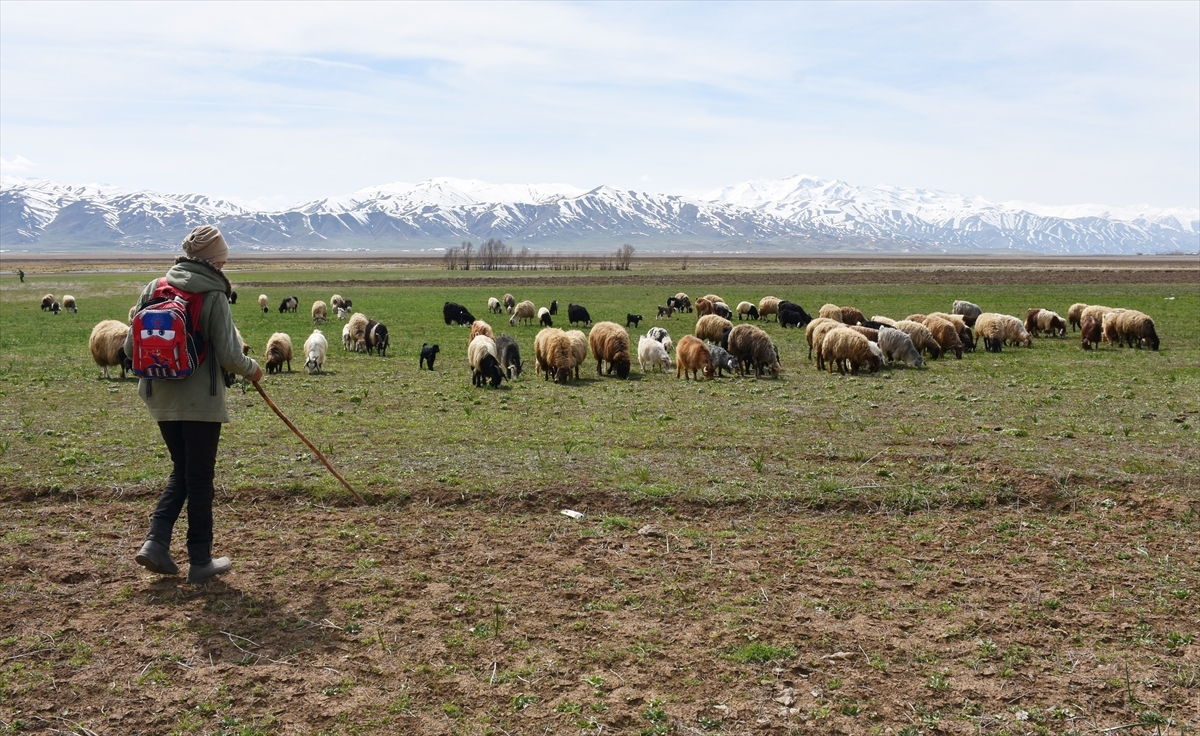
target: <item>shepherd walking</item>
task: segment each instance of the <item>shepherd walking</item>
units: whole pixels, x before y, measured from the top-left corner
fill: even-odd
[[[163,279],[156,279],[143,290],[135,308],[142,320],[136,317],[125,346],[126,355],[134,356],[134,370],[139,370],[139,348],[154,361],[141,375],[156,375],[139,381],[139,394],[159,428],[173,465],[165,487],[150,518],[149,534],[134,560],[153,573],[176,575],[180,570],[169,554],[175,524],[186,502],[188,523],[187,537],[188,581],[196,584],[231,570],[229,557],[212,558],[214,477],[221,424],[230,421],[225,398],[225,372],[244,376],[257,383],[263,375],[256,361],[244,355],[232,321],[228,297],[232,287],[222,272],[229,249],[217,227],[203,226],[195,228],[183,242],[184,256],[178,257]],[[162,369],[160,356],[134,339],[162,339],[163,330],[145,330],[147,337],[142,338],[139,324],[155,327],[164,320],[164,312],[148,313],[157,304],[186,305],[190,325],[196,342],[195,364],[185,362],[186,378],[174,378],[181,371]]]

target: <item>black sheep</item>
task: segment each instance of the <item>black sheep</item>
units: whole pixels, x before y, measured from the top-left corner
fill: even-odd
[[[60,312],[61,307],[58,301],[53,301],[50,306],[49,309],[53,314],[58,315]]]
[[[726,305],[719,303],[714,305],[714,313],[726,319],[731,320],[733,317],[732,310]]]
[[[557,300],[554,300],[550,303],[549,310],[550,315],[556,316],[558,313],[558,304]]]
[[[479,370],[473,373],[473,385],[477,387],[481,387],[486,383],[490,381],[492,388],[498,388],[503,380],[507,380],[505,374],[496,358],[490,354],[486,354],[480,362]]]
[[[745,314],[746,317],[753,320],[758,320],[760,317],[759,312],[756,306],[751,305],[748,310]],[[743,313],[739,312],[738,316],[739,322],[743,317]]]
[[[429,370],[434,371],[434,362],[438,353],[440,350],[439,345],[435,344],[431,346],[427,344],[423,343],[421,350],[419,364],[419,371],[422,366],[427,364]]]
[[[801,327],[806,326],[812,319],[805,319],[806,314],[792,310],[780,308],[777,314],[778,323],[782,328],[793,327]]]
[[[891,327],[883,323],[871,320],[867,320],[863,322],[862,321],[861,325],[868,328],[878,330],[884,327]]]
[[[389,345],[389,335],[386,326],[374,320],[368,320],[365,332],[365,339],[368,355],[372,354],[372,349],[377,350],[379,355],[385,357],[386,350]]]
[[[786,300],[781,300],[778,307],[780,313],[786,310],[794,312],[798,314],[799,320],[796,324],[802,327],[812,321],[812,317],[799,305]]]
[[[548,310],[541,313],[539,319],[540,325],[543,327],[553,327],[552,319]]]
[[[453,322],[460,326],[468,325],[472,324],[475,320],[474,316],[462,305],[452,302],[446,302],[443,309],[443,313],[445,324],[449,325]]]
[[[568,312],[569,321],[572,325],[581,322],[586,326],[590,326],[592,322],[587,309],[581,305],[568,304]]]
[[[514,339],[506,335],[500,335],[496,341],[496,348],[500,363],[505,370],[507,375],[510,379],[515,376],[519,377],[522,371],[520,354],[518,346]]]
[[[639,314],[627,314],[627,320],[626,325],[627,329],[631,323],[635,328],[638,327],[640,322],[643,318],[643,316]]]
[[[237,301],[238,295],[236,291],[231,291],[228,297],[229,304],[236,305]]]

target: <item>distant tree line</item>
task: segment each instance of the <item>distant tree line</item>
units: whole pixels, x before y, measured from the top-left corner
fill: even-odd
[[[473,267],[479,270],[591,270],[594,266],[600,270],[630,270],[636,248],[626,243],[617,249],[614,254],[607,256],[591,256],[583,254],[564,254],[560,252],[544,257],[526,247],[514,254],[513,248],[499,239],[489,239],[477,247],[470,241],[464,241],[458,246],[449,248],[443,256],[443,267],[448,270],[469,270]]]

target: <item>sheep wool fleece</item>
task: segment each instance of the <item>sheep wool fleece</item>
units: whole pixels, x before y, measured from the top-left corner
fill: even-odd
[[[209,345],[206,357],[192,374],[181,380],[143,379],[139,380],[139,394],[154,420],[161,422],[187,421],[224,423],[230,421],[225,396],[225,383],[212,361],[228,372],[248,377],[257,373],[258,365],[254,360],[243,354],[235,330],[228,302],[229,282],[218,269],[202,261],[182,257],[167,271],[166,278],[170,285],[183,291],[194,293],[205,293],[199,327]],[[135,309],[139,310],[145,307],[158,283],[157,278],[147,285],[138,299]],[[131,331],[125,342],[126,355],[133,355],[133,336]]]

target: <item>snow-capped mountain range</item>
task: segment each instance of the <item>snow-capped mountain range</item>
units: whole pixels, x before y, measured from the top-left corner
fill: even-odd
[[[347,195],[303,203],[277,211],[258,211],[227,201],[194,194],[178,195],[94,185],[73,185],[5,176],[0,183],[0,244],[6,252],[177,248],[183,236],[196,224],[218,224],[233,247],[261,250],[417,250],[453,246],[464,240],[502,239],[514,246],[546,251],[607,249],[627,241],[645,251],[808,252],[833,251],[938,252],[1011,251],[1048,254],[1134,254],[1200,250],[1200,210],[1192,208],[1108,207],[1096,205],[1048,206],[1019,202],[1000,203],[939,191],[882,186],[864,187],[808,176],[746,182],[698,196],[660,194],[601,186],[587,191],[567,184],[492,184],[476,180],[437,178],[415,184],[397,183],[366,188]]]

